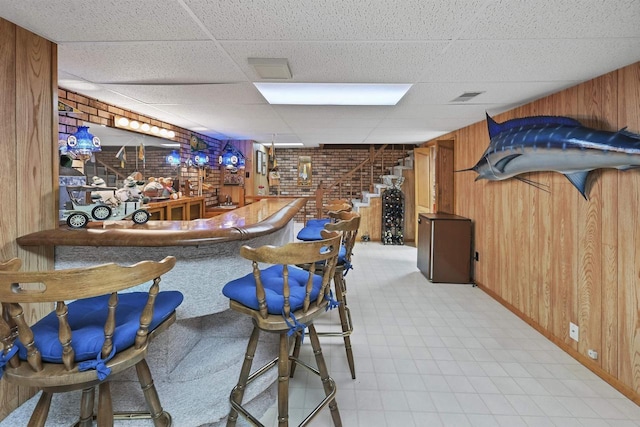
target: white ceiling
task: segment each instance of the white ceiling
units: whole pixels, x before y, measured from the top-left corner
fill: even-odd
[[[299,142],[311,147],[329,143],[419,143],[484,119],[485,111],[493,115],[640,60],[640,0],[196,0],[0,0],[0,16],[59,44],[59,86],[177,125],[221,139],[249,139],[265,142]],[[395,106],[269,106],[251,83],[260,80],[247,58],[288,58],[294,82],[413,83],[409,93]],[[466,103],[451,101],[466,91],[485,92]]]

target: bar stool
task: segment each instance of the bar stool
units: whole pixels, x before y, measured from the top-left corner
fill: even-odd
[[[344,340],[346,355],[352,378],[356,379],[355,370],[355,366],[350,337],[353,331],[353,325],[349,308],[347,304],[347,289],[345,277],[349,270],[353,268],[351,262],[354,247],[360,223],[360,215],[356,212],[341,212],[336,215],[337,222],[326,224],[325,229],[329,231],[338,231],[342,233],[342,243],[333,279],[336,298],[339,304],[338,309],[341,324],[342,332],[318,332],[318,336],[341,336]],[[298,358],[300,349],[300,342],[296,341],[293,356]]]
[[[345,211],[352,211],[352,205],[345,199],[338,200],[334,200],[330,201],[325,205],[323,207],[323,211],[327,213],[328,217],[307,220],[304,227],[310,226],[312,227],[323,226],[327,223],[331,222],[332,220],[331,214],[340,212]]]
[[[17,258],[0,264],[0,299],[3,311],[0,321],[0,339],[3,345],[0,361],[0,375],[4,367],[4,378],[11,384],[43,390],[41,396],[28,423],[30,427],[44,427],[54,393],[82,390],[79,421],[76,425],[82,427],[92,427],[95,388],[98,387],[98,409],[96,417],[98,426],[112,426],[115,419],[151,418],[156,427],[171,426],[171,417],[161,406],[146,359],[148,344],[153,337],[169,327],[176,319],[175,309],[181,304],[183,297],[179,291],[159,291],[160,277],[175,266],[175,257],[167,257],[160,262],[144,261],[131,266],[108,264],[85,268],[29,272],[18,272],[21,263]],[[113,412],[110,385],[112,375],[134,366],[136,370],[149,412],[120,414]],[[55,302],[55,310],[31,326],[27,324],[21,303]],[[118,292],[150,281],[151,285],[148,292]],[[34,292],[32,284],[39,284],[42,288]]]
[[[326,206],[328,218],[312,219],[307,220],[305,226],[300,230],[296,236],[298,240],[307,241],[321,240],[320,232],[327,223],[334,222],[339,219],[338,218],[341,212],[349,212],[352,210],[352,206],[346,202]]]
[[[274,367],[278,366],[278,426],[285,427],[289,426],[288,405],[289,379],[293,366],[300,365],[319,376],[324,387],[325,397],[299,426],[307,425],[323,407],[329,405],[334,426],[340,427],[342,423],[335,398],[336,390],[335,382],[329,375],[313,320],[338,303],[330,298],[329,283],[334,274],[341,240],[340,232],[326,233],[321,241],[289,243],[280,247],[264,246],[257,248],[243,246],[240,251],[241,256],[252,261],[253,273],[225,284],[222,293],[230,299],[230,308],[244,314],[251,316],[254,326],[246,351],[238,382],[230,394],[231,409],[227,421],[227,426],[235,426],[239,413],[253,424],[261,426],[260,422],[241,405],[248,384]],[[251,373],[252,364],[261,331],[279,334],[279,353],[272,361]],[[301,340],[306,328],[308,330],[318,369],[312,367],[290,355],[290,336],[295,335]],[[316,274],[315,263],[322,263],[322,275]],[[270,267],[260,269],[258,263],[269,263]],[[303,264],[308,265],[308,270],[295,266]]]

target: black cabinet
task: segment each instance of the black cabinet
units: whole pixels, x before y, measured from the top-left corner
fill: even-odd
[[[384,245],[404,245],[404,195],[399,188],[388,188],[381,194],[382,210],[382,221],[381,240]]]
[[[433,282],[456,283],[472,283],[471,274],[471,232],[472,228],[470,219],[455,215],[442,213],[435,214],[420,214],[418,221],[418,253],[417,266],[424,276]]]

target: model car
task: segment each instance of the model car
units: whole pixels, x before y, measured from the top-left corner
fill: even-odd
[[[126,198],[122,200],[123,197],[118,188],[112,187],[78,186],[69,186],[66,187],[70,200],[66,204],[63,213],[63,218],[70,228],[82,228],[86,226],[89,221],[117,220],[130,219],[137,224],[144,224],[149,220],[150,215],[145,206],[143,199]]]

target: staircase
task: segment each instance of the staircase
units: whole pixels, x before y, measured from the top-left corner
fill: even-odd
[[[396,164],[389,166],[383,164],[384,152],[387,146],[383,145],[377,152],[372,152],[368,159],[358,165],[339,180],[320,189],[321,193],[318,199],[323,201],[346,198],[351,199],[354,209],[362,216],[359,231],[360,239],[368,237],[372,241],[381,241],[381,224],[382,208],[380,198],[387,186],[379,182],[374,182],[374,179],[381,180],[383,175],[404,176],[405,182],[402,186],[402,190],[405,194],[405,235],[407,241],[413,241],[414,229],[413,219],[414,213],[414,174],[413,167],[414,161],[413,150],[403,151],[404,157],[397,159]],[[368,183],[354,182],[352,177],[362,177],[362,172],[366,167],[370,170]],[[360,192],[356,190],[358,186],[362,188],[369,188]],[[375,171],[383,172],[376,175]],[[351,179],[350,183],[345,181]]]

